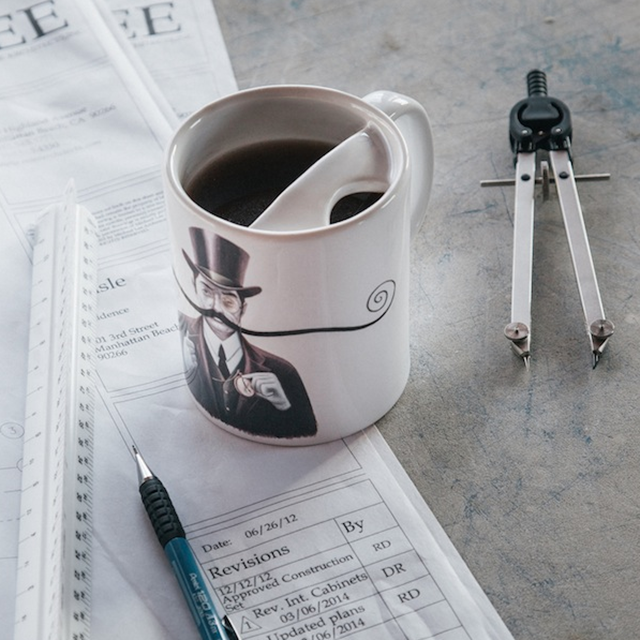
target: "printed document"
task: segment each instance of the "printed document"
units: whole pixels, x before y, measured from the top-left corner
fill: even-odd
[[[176,121],[202,104],[236,89],[214,12],[207,0],[137,3],[78,0],[5,0],[3,8],[11,18],[11,28],[0,32],[0,229],[3,307],[0,317],[0,368],[6,396],[0,418],[0,487],[4,495],[0,515],[0,570],[6,578],[0,585],[0,636],[12,638],[16,563],[20,509],[20,474],[25,401],[32,225],[39,212],[59,199],[70,178],[76,182],[78,201],[95,215],[100,231],[98,290],[97,379],[93,512],[94,521],[91,637],[96,640],[137,638],[143,640],[197,639],[198,633],[140,501],[131,447],[134,443],[169,491],[216,599],[246,640],[382,639],[507,640],[512,637],[374,427],[344,440],[308,447],[280,447],[253,443],[215,427],[197,408],[184,381],[170,253],[164,214],[161,175],[164,148]]]

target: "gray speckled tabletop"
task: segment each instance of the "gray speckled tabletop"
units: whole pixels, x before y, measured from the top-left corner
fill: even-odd
[[[412,249],[412,376],[403,397],[378,427],[517,640],[626,640],[640,636],[640,357],[637,340],[640,320],[640,5],[636,0],[544,0],[540,2],[493,0],[267,0],[215,0],[215,5],[240,88],[279,83],[322,84],[360,95],[383,88],[411,95],[424,105],[432,119],[436,148],[436,177],[428,215]],[[480,188],[480,179],[514,176],[507,126],[510,107],[526,95],[525,74],[534,67],[548,72],[549,93],[568,104],[574,120],[573,154],[576,173],[611,172],[611,181],[580,184],[579,190],[605,310],[617,329],[596,369],[592,369],[590,349],[557,198],[536,201],[532,324],[534,341],[529,372],[512,352],[502,330],[509,320],[514,188]]]

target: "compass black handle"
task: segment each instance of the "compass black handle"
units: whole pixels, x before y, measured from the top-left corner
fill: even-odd
[[[534,69],[527,74],[527,81],[528,95],[529,97],[536,96],[548,96],[546,75],[543,71]]]
[[[565,150],[570,151],[572,131],[571,116],[568,108],[562,101],[548,96],[546,75],[543,71],[535,69],[527,74],[528,97],[518,102],[512,109],[510,114],[509,129],[510,142],[515,161],[519,152],[534,152],[541,149],[550,150]]]

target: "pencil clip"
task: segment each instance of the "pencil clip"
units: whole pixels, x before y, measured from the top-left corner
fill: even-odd
[[[233,623],[226,614],[222,619],[222,623],[229,638],[229,640],[242,640],[238,632],[237,632]]]

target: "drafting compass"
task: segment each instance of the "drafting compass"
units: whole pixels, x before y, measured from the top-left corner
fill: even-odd
[[[563,102],[548,96],[545,72],[534,70],[527,75],[528,97],[520,101],[510,110],[509,135],[515,163],[515,180],[490,180],[481,182],[482,186],[498,186],[515,185],[514,234],[511,309],[511,320],[505,328],[505,335],[510,341],[517,355],[523,359],[525,366],[529,368],[531,348],[531,305],[533,250],[534,193],[536,184],[542,184],[544,199],[548,197],[550,183],[555,183],[583,309],[595,367],[614,328],[613,323],[605,317],[575,181],[608,179],[608,174],[574,176],[571,154],[572,129],[570,111]],[[546,159],[539,161],[540,178],[536,178],[538,152],[544,152]],[[549,162],[553,175],[549,175]]]

